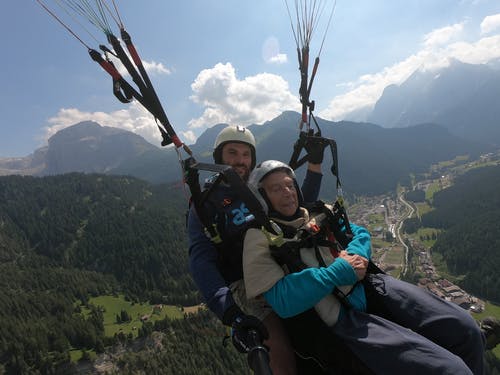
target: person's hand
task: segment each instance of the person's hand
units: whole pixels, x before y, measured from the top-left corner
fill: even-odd
[[[308,136],[305,143],[304,147],[308,154],[308,162],[314,164],[321,164],[323,160],[324,153],[324,149],[328,146],[328,142],[322,137]]]
[[[263,323],[257,318],[255,316],[247,315],[240,315],[233,321],[232,328],[231,336],[233,345],[239,352],[244,353],[248,353],[254,344],[255,344],[251,338],[249,333],[253,330],[256,331],[260,339],[263,341],[269,338],[269,335],[267,330]]]
[[[354,270],[358,279],[359,280],[363,280],[366,275],[367,268],[368,266],[368,260],[365,258],[359,255],[353,254],[351,255],[347,253],[348,252],[344,250],[340,252],[339,257],[340,257],[346,260],[351,266]]]

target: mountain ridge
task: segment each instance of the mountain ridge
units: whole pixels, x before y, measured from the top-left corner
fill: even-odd
[[[346,189],[354,194],[379,194],[393,189],[396,184],[407,178],[410,173],[426,170],[431,164],[465,154],[478,155],[489,150],[488,146],[460,138],[450,133],[447,128],[433,124],[421,124],[404,128],[384,128],[375,124],[344,121],[334,122],[316,118],[324,136],[336,140],[340,175]],[[17,166],[28,165],[30,167],[12,174],[53,175],[72,172],[97,173],[129,175],[154,183],[166,183],[179,182],[181,178],[177,155],[172,147],[162,149],[150,144],[138,135],[124,130],[105,127],[93,122],[84,122],[65,129],[51,138],[47,148],[38,150],[38,166],[17,160]],[[257,160],[277,159],[288,162],[293,150],[293,145],[298,137],[297,124],[301,114],[292,111],[288,111],[262,125],[249,125],[256,139]],[[196,159],[203,162],[212,162],[212,150],[216,135],[225,124],[219,124],[204,132],[191,147]],[[335,183],[328,171],[332,162],[330,151],[326,150],[323,170],[327,187],[323,188],[323,195],[329,196],[335,192],[326,190]],[[297,171],[299,177],[303,177],[303,168]],[[34,156],[30,156],[30,160],[35,160]]]
[[[500,95],[500,70],[496,69],[491,65],[481,64],[467,64],[456,60],[452,60],[449,67],[437,70],[416,70],[403,84],[387,86],[368,117],[368,121],[376,123],[388,128],[405,127],[421,123],[434,123],[446,126],[452,133],[460,137],[496,145],[500,145],[500,126],[497,120],[500,116],[500,107],[497,100]]]

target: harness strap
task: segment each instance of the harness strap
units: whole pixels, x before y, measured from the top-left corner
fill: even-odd
[[[314,248],[316,258],[320,267],[326,267],[324,260],[320,253],[319,246],[326,246],[332,249],[336,250],[337,254],[346,247],[352,238],[344,234],[341,229],[341,225],[345,225],[342,212],[338,212],[338,206],[334,206],[335,214],[327,207],[323,201],[318,201],[312,204],[308,204],[310,212],[325,213],[325,218],[310,230],[302,229],[297,230],[280,223],[282,233],[278,236],[271,236],[264,231],[269,243],[271,254],[280,266],[285,266],[291,274],[299,272],[309,267],[302,260],[300,256],[300,249],[304,247]],[[347,298],[357,284],[356,282],[349,293],[345,294],[339,288],[335,287],[332,293],[344,307],[349,309],[353,307]],[[295,232],[294,236],[287,241],[284,237],[287,232],[290,237],[293,232]],[[337,236],[342,238],[343,244],[336,240]],[[328,234],[334,234],[334,241],[330,240],[332,237]]]
[[[213,190],[222,182],[227,183],[245,204],[254,217],[256,223],[269,233],[279,237],[280,228],[268,218],[266,213],[258,200],[234,169],[226,165],[199,163],[192,157],[183,161],[183,168],[185,172],[184,179],[190,190],[191,196],[191,203],[193,204],[197,214],[209,237],[216,245],[222,242],[222,237],[217,228],[217,224],[213,220],[213,218],[208,215],[205,204]],[[199,182],[199,170],[214,172],[218,173],[216,179],[207,190],[202,191]]]
[[[341,184],[339,175],[337,142],[333,139],[327,138],[321,136],[321,131],[317,125],[318,130],[315,134],[311,128],[307,131],[301,131],[297,140],[294,144],[292,155],[288,164],[294,170],[302,166],[305,162],[309,160],[309,153],[299,159],[300,154],[307,144],[308,140],[314,139],[322,143],[325,148],[329,146],[332,157],[332,165],[330,168],[331,173],[336,177],[336,186],[337,190],[341,189]],[[316,121],[313,117],[315,123]]]
[[[190,190],[191,195],[190,204],[193,204],[198,217],[204,228],[205,232],[214,244],[218,244],[222,242],[222,239],[218,231],[215,223],[207,216],[207,211],[204,207],[209,191],[202,192],[199,182],[199,170],[193,167],[196,162],[194,158],[190,157],[184,161],[184,179]]]
[[[349,302],[348,297],[359,283],[359,281],[357,281],[352,287],[350,291],[346,294],[342,292],[339,288],[335,287],[332,293],[347,310],[352,309],[353,305]]]

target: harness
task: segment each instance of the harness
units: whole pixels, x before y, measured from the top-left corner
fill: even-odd
[[[280,228],[281,233],[274,235],[266,230],[262,229],[268,240],[271,254],[278,264],[291,273],[299,272],[309,267],[302,260],[300,254],[300,248],[314,248],[316,258],[320,267],[326,267],[324,260],[320,253],[319,246],[328,247],[333,257],[336,258],[340,252],[347,247],[353,236],[345,210],[342,204],[337,200],[331,209],[327,207],[323,201],[318,201],[311,204],[305,204],[305,208],[309,210],[310,216],[316,218],[316,223],[312,225],[307,225],[297,229],[281,223],[276,224]],[[347,298],[349,294],[344,294],[339,288],[334,288],[333,294],[345,308],[352,308]]]
[[[253,227],[263,228],[274,233],[275,228],[265,212],[260,202],[232,167],[224,165],[200,163],[196,162],[194,158],[189,158],[184,161],[185,180],[191,192],[190,206],[193,205],[207,236],[218,251],[218,267],[225,280],[229,282],[241,279],[243,274],[242,265],[242,258],[244,234],[248,228]],[[199,170],[215,172],[214,178],[202,189],[199,182]]]
[[[327,267],[319,250],[320,246],[328,247],[334,257],[338,256],[339,252],[346,249],[353,236],[347,215],[341,201],[337,200],[333,207],[329,207],[322,201],[304,205],[316,222],[314,225],[305,225],[298,229],[279,223],[278,224],[282,232],[277,236],[263,230],[268,240],[271,253],[275,260],[279,264],[290,273],[299,272],[309,267],[302,260],[300,254],[300,248],[313,248],[319,267]],[[356,356],[340,339],[333,334],[331,329],[321,318],[313,307],[293,317],[282,319],[296,354],[301,358],[315,363],[324,371],[333,368],[337,369],[342,373],[353,373],[352,369],[360,366]],[[348,293],[343,293],[339,288],[335,287],[332,293],[342,306],[347,309],[353,308],[348,299],[349,295],[361,281],[357,281]],[[379,273],[383,272],[370,260],[367,273]],[[372,373],[361,366],[362,373]]]

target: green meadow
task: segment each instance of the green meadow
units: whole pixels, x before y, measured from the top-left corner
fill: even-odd
[[[171,319],[177,319],[182,318],[184,313],[182,307],[167,305],[152,305],[148,303],[135,303],[127,300],[121,296],[100,296],[89,299],[89,304],[99,307],[103,313],[105,336],[111,337],[120,332],[126,335],[130,333],[137,338],[137,329],[141,326],[143,321],[153,322],[157,320],[161,320],[167,317]],[[130,318],[128,322],[117,322],[117,316],[120,316],[122,311],[125,311]],[[89,309],[82,309],[84,314],[88,314]]]
[[[154,305],[147,303],[136,303],[126,300],[123,295],[115,296],[108,295],[106,296],[100,296],[89,299],[89,304],[97,307],[103,312],[105,336],[112,337],[116,334],[121,333],[127,336],[131,334],[135,339],[138,335],[138,330],[142,325],[144,321],[153,322],[167,318],[176,319],[183,318],[185,311],[183,307],[168,305]],[[78,362],[84,354],[83,350],[70,350],[70,357],[73,362]],[[131,319],[126,322],[117,322],[117,316],[120,316],[124,310]],[[97,357],[96,353],[92,349],[85,352],[91,361]],[[82,312],[85,316],[89,314],[90,310],[82,305]],[[200,307],[192,307],[186,309],[195,309]]]
[[[494,304],[490,302],[486,302],[484,311],[480,313],[476,313],[472,315],[476,320],[480,320],[488,316],[492,316],[497,318],[500,319],[500,305]],[[492,350],[496,357],[500,359],[500,345],[498,345]]]

